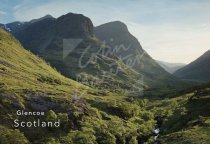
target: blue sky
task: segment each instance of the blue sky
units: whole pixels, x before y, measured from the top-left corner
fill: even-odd
[[[202,54],[210,48],[210,0],[108,0],[104,1],[94,0],[0,0],[0,23],[6,23],[14,21],[27,21],[32,19],[41,17],[47,14],[50,14],[55,17],[58,17],[69,12],[81,13],[90,18],[95,26],[112,21],[119,20],[127,24],[130,32],[137,37],[144,49],[155,59],[156,59],[168,62],[175,62],[188,63],[200,56]]]

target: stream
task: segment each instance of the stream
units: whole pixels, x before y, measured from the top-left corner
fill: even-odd
[[[156,124],[156,129],[152,130],[154,131],[152,132],[155,140],[154,144],[160,144],[159,140],[158,142],[158,137],[160,133],[163,121],[163,120],[164,119],[159,116],[158,116],[154,119],[157,121]]]
[[[153,137],[155,141],[154,142],[153,144],[160,144],[159,139],[158,141],[158,137],[160,134],[162,123],[163,122],[161,117],[157,117],[154,119],[158,122],[156,122],[156,127],[155,128],[151,133],[151,134],[143,139],[140,144],[145,144],[143,143],[147,142],[150,137]]]

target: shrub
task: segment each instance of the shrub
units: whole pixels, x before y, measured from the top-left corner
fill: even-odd
[[[132,104],[122,103],[117,104],[116,106],[112,106],[111,108],[111,112],[117,115],[122,118],[127,119],[134,117],[140,114],[140,107],[134,104],[130,105]]]
[[[100,128],[99,130],[98,128],[97,135],[97,143],[100,144],[116,144],[116,139],[114,135],[113,135],[108,131],[104,129]]]
[[[129,144],[138,144],[138,142],[136,138],[137,137],[132,137],[129,142]]]
[[[22,133],[18,130],[17,129],[13,130],[12,129],[8,129],[2,126],[0,126],[0,143],[3,144],[29,144],[29,142],[26,138],[23,133]]]
[[[47,144],[59,144],[61,143],[57,140],[53,138],[49,138],[46,143]]]
[[[75,134],[74,143],[77,144],[95,144],[95,140],[96,140],[95,136],[91,133],[87,132],[84,132],[78,131],[76,135]]]
[[[49,110],[47,113],[46,118],[47,121],[56,121],[57,120],[57,116],[55,112],[53,110]]]
[[[41,75],[37,80],[41,82],[49,83],[50,84],[62,84],[61,80],[52,78],[52,77]]]

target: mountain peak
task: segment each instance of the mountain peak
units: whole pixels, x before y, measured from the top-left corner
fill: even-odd
[[[30,22],[30,23],[34,23],[45,19],[54,19],[54,17],[48,14],[40,18],[36,19],[32,19]]]
[[[66,14],[65,14],[59,17],[83,17],[84,19],[85,16],[83,14],[79,14],[70,12]],[[86,18],[87,18],[88,17],[86,17]]]
[[[93,27],[92,21],[87,17],[81,14],[70,13],[66,13],[68,14],[63,15],[57,19],[56,23],[57,27],[58,33],[63,35],[64,37],[79,38],[83,38],[92,37],[94,36]]]
[[[49,14],[48,14],[43,17],[47,18],[53,18],[53,16]]]
[[[207,56],[210,57],[210,48],[209,50],[205,52],[202,56],[205,57]]]
[[[98,29],[107,29],[114,30],[116,32],[128,32],[128,28],[127,28],[126,24],[120,21],[111,21],[113,22],[106,23],[96,27],[96,31]]]
[[[113,25],[117,26],[121,26],[125,28],[127,28],[126,24],[124,22],[120,21],[111,21],[113,22],[104,23],[108,25],[112,25],[115,26]]]

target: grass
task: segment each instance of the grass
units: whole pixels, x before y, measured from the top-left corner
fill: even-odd
[[[172,98],[155,100],[151,100],[148,102],[147,109],[148,110],[153,112],[155,117],[161,117],[162,121],[161,128],[161,134],[159,138],[161,143],[174,144],[186,144],[190,143],[195,144],[199,143],[208,144],[210,141],[209,134],[210,136],[210,124],[209,126],[210,118],[210,94],[209,85],[205,86],[196,89],[195,87],[194,92],[187,93],[187,94]]]
[[[184,130],[180,132],[176,132],[168,135],[166,135],[162,138],[161,139],[162,143],[173,144],[189,144],[189,143],[193,144],[197,144],[201,143],[202,144],[206,144],[210,143],[209,135],[210,133],[210,128],[208,127],[207,127],[196,126],[192,127],[188,129]]]

